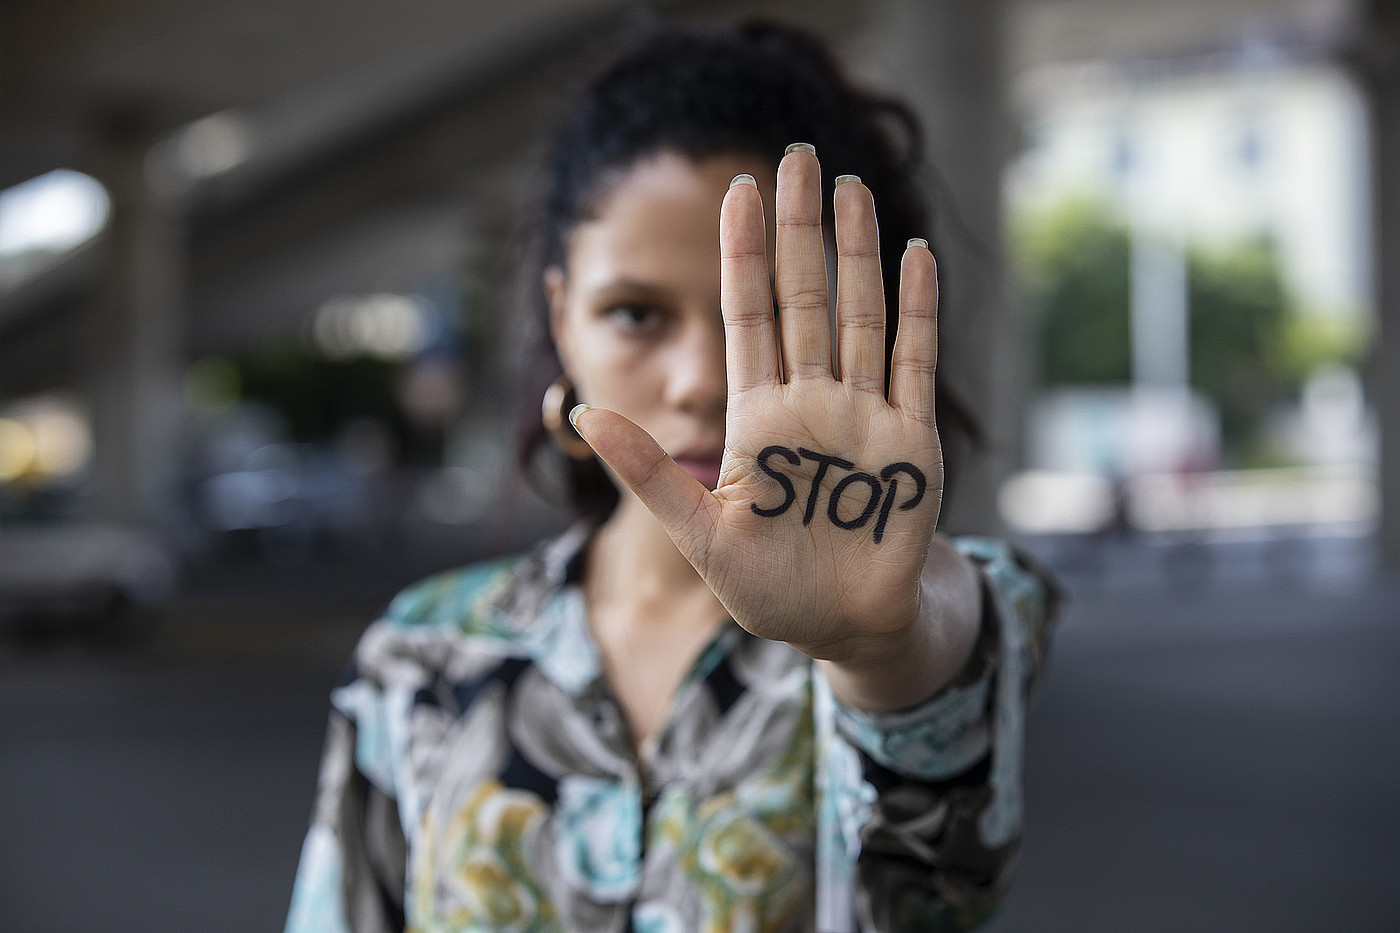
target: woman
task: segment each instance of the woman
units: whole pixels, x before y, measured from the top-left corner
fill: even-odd
[[[935,536],[945,485],[943,434],[959,433],[944,391],[935,392],[937,268],[925,240],[889,241],[919,217],[910,168],[889,135],[899,108],[850,87],[814,40],[775,26],[658,35],[616,63],[591,84],[557,139],[546,200],[541,281],[560,378],[546,395],[545,419],[572,460],[571,485],[584,520],[532,554],[440,575],[404,592],[364,636],[347,683],[337,690],[316,807],[294,893],[288,930],[832,931],[966,929],[986,917],[1004,893],[1019,831],[1022,713],[1051,608],[1046,586],[995,542]],[[819,154],[843,172],[834,185],[835,335],[833,342]],[[891,206],[878,233],[872,189]]]

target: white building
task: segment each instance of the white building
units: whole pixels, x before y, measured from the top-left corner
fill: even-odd
[[[1132,66],[1092,65],[1043,70],[1027,76],[1019,89],[1027,138],[1009,176],[1009,207],[1014,211],[1053,203],[1071,193],[1097,196],[1122,209],[1124,219],[1148,231],[1207,246],[1263,235],[1276,243],[1286,282],[1303,313],[1362,315],[1369,312],[1369,238],[1365,122],[1361,99],[1347,77],[1332,66],[1288,62],[1278,53],[1259,52],[1218,59]]]
[[[1012,214],[1049,208],[1071,196],[1103,200],[1143,240],[1209,249],[1260,237],[1273,242],[1296,311],[1366,330],[1372,316],[1367,120],[1358,90],[1340,69],[1265,46],[1227,54],[1134,64],[1098,63],[1042,69],[1025,75],[1017,89],[1025,137],[1007,175],[1007,207]],[[1215,428],[1208,404],[1186,392],[1184,268],[1175,296],[1148,296],[1148,316],[1176,317],[1165,326],[1166,341],[1157,322],[1134,354],[1139,387],[1059,388],[1031,402],[1027,434],[1027,472],[1009,486],[1002,503],[1014,525],[1037,530],[1089,529],[1105,521],[1113,501],[1103,477],[1162,477],[1209,461]],[[1296,460],[1333,473],[1309,473],[1311,483],[1359,482],[1369,497],[1321,495],[1324,506],[1309,520],[1369,522],[1375,514],[1374,489],[1365,466],[1360,480],[1334,470],[1375,461],[1376,429],[1353,371],[1331,367],[1315,373],[1298,405],[1278,413],[1271,428],[1275,446]],[[1286,505],[1299,497],[1294,486],[1265,486],[1270,498]],[[1141,366],[1143,348],[1151,355],[1183,356],[1160,365]],[[1168,524],[1204,520],[1177,509]],[[1138,511],[1162,504],[1145,489]],[[1075,514],[1042,513],[1051,499]]]

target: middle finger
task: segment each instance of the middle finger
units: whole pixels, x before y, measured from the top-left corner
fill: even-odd
[[[878,230],[870,191],[854,176],[840,176],[837,181],[833,207],[838,257],[837,286],[837,350],[840,380],[850,388],[884,397],[885,343],[885,308],[880,261]]]
[[[784,369],[789,380],[823,376],[831,379],[831,343],[824,242],[821,221],[820,165],[810,146],[795,143],[781,161],[778,172],[776,208],[775,285]]]

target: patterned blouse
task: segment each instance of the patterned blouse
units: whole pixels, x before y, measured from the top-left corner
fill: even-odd
[[[286,929],[290,933],[358,931],[617,933],[919,931],[966,929],[987,918],[1005,892],[1020,832],[1024,708],[1044,651],[1053,600],[1047,585],[998,541],[964,538],[955,542],[983,571],[986,613],[974,658],[958,681],[921,706],[893,714],[869,715],[836,702],[814,662],[788,645],[754,637],[731,621],[720,630],[678,687],[664,725],[638,759],[587,623],[577,570],[589,530],[579,526],[526,555],[438,575],[403,592],[362,637],[346,682],[335,691],[313,819],[302,853]]]

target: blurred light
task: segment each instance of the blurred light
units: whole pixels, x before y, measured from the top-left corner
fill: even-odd
[[[1329,364],[1321,367],[1311,374],[1305,383],[1302,395],[1302,405],[1305,412],[1320,419],[1356,422],[1364,415],[1364,391],[1359,374],[1352,368],[1336,364]]]
[[[12,481],[22,476],[30,470],[35,458],[35,443],[32,433],[22,422],[8,418],[0,418],[0,482]]]
[[[1135,526],[1147,531],[1254,529],[1286,527],[1346,526],[1371,527],[1379,512],[1379,496],[1374,476],[1366,469],[1354,467],[1292,468],[1193,474],[1147,474],[1132,478],[1129,487],[1130,515]]]
[[[1102,530],[1110,526],[1115,518],[1115,496],[1111,483],[1095,474],[1036,470],[1016,474],[1004,484],[998,499],[1000,511],[1007,522],[1019,531],[1033,533],[1087,533]]]
[[[1036,468],[1071,474],[1090,473],[1112,477],[1213,465],[1219,449],[1219,418],[1209,400],[1194,393],[1186,394],[1168,389],[1091,387],[1054,387],[1034,399],[1029,424],[1029,462]]]
[[[231,170],[248,159],[252,150],[251,134],[244,119],[230,110],[204,117],[178,130],[169,140],[164,151],[168,166],[184,178],[192,181],[212,177]]]
[[[226,359],[211,356],[198,360],[187,370],[184,383],[184,393],[188,407],[199,414],[216,415],[228,411],[238,403],[242,389],[241,378],[235,366]]]
[[[376,294],[362,297],[339,296],[327,302],[316,312],[312,322],[311,336],[318,349],[330,358],[341,360],[363,355],[394,361],[409,359],[423,349],[428,343],[430,308],[424,299],[415,295]]]
[[[87,464],[91,451],[91,439],[86,421],[68,406],[57,403],[35,412],[29,423],[35,439],[35,467],[37,472],[46,477],[66,477],[75,474]]]
[[[92,440],[87,420],[75,404],[55,396],[42,396],[12,405],[0,421],[0,479],[11,480],[27,475],[43,481],[72,477],[88,465],[92,450]]]
[[[109,214],[110,202],[104,187],[92,177],[69,170],[55,170],[0,192],[0,255],[39,251],[59,252],[70,249],[88,240],[102,228]]]

